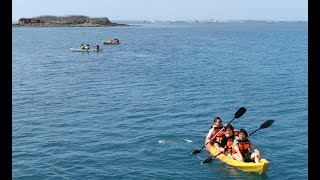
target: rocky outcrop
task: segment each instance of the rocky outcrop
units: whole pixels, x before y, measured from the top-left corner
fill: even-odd
[[[35,26],[46,27],[66,27],[64,26],[73,27],[77,27],[82,26],[89,27],[93,27],[114,26],[129,26],[125,24],[121,24],[113,23],[107,18],[90,18],[86,16],[65,16],[61,17],[55,16],[38,16],[40,17],[30,18],[20,18],[17,24],[13,24],[13,26],[30,26],[37,27]]]

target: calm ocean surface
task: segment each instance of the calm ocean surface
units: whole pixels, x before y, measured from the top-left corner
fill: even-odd
[[[19,179],[151,179],[239,179],[243,180],[268,179],[308,179],[308,24],[269,23],[173,24],[160,23],[126,27],[98,28],[12,28],[12,179]],[[249,133],[259,128],[262,123],[269,119],[275,120],[274,124],[267,128],[258,131],[250,137],[253,144],[270,163],[268,171],[263,176],[238,170],[216,159],[211,164],[201,164],[202,160],[210,155],[205,148],[197,155],[189,154],[204,145],[204,139],[215,116],[220,116],[225,124],[231,120],[240,107],[244,107],[248,110],[243,116],[234,120],[232,124],[236,129],[245,128]],[[79,48],[80,43],[99,44],[103,52],[71,52],[69,48]],[[102,45],[103,41],[118,38],[122,44],[115,46]]]

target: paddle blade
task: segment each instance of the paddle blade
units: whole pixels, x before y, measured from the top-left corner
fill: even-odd
[[[261,125],[259,129],[257,129],[248,135],[250,136],[257,131],[261,129],[264,129],[268,127],[274,123],[274,120],[268,120],[262,124]]]
[[[211,163],[214,159],[214,157],[209,157],[207,158],[200,163]]]
[[[247,110],[243,107],[239,108],[239,109],[235,114],[235,118],[238,118],[242,116],[246,111]]]
[[[194,150],[191,154],[195,155],[196,154],[200,153],[202,149],[196,149],[198,150]]]
[[[268,127],[274,123],[274,120],[268,120],[260,126],[260,129],[263,129]]]

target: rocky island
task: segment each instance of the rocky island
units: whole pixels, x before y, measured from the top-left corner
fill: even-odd
[[[20,18],[18,22],[19,23],[12,24],[13,27],[101,27],[120,26],[130,26],[126,24],[123,24],[113,23],[107,18],[92,18],[85,16],[73,15],[71,16],[42,16],[31,18]]]

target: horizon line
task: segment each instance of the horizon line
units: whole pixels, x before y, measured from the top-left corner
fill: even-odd
[[[111,21],[124,21],[143,22],[217,22],[236,21],[254,21],[273,22],[308,22],[308,20],[283,20],[265,19],[212,19],[214,18],[206,19],[173,19],[169,20],[169,19],[164,20],[154,19],[117,19],[111,20],[110,18],[106,17],[103,18],[107,18]],[[17,20],[13,20],[12,18],[12,22],[18,22],[20,18]],[[90,18],[98,18],[96,17],[91,17],[87,16]],[[35,17],[30,17],[33,18],[38,18],[39,16]],[[64,16],[55,16],[58,17],[66,17]],[[21,17],[24,18],[26,17]]]

